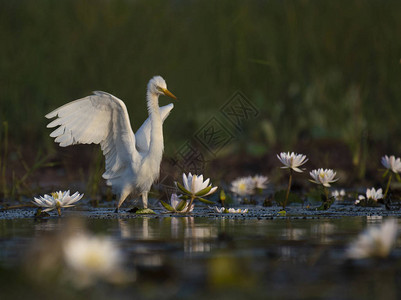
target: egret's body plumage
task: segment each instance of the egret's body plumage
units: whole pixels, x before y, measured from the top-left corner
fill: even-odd
[[[143,207],[147,207],[148,193],[154,181],[158,178],[164,146],[162,124],[172,109],[173,103],[159,108],[158,95],[165,95],[175,98],[167,89],[166,83],[162,77],[156,75],[148,82],[147,96],[148,118],[134,135],[132,130],[127,110],[123,101],[112,95],[104,92],[94,92],[94,94],[72,102],[60,107],[45,116],[48,118],[58,117],[46,126],[49,128],[60,126],[50,134],[61,147],[77,144],[99,143],[105,157],[105,170],[103,177],[112,188],[113,192],[119,195],[117,211],[129,194],[142,195]]]

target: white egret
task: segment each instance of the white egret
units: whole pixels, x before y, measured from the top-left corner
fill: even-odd
[[[155,76],[149,82],[147,88],[147,104],[149,117],[134,135],[131,127],[128,112],[123,101],[112,95],[105,92],[97,91],[92,95],[68,103],[56,109],[45,116],[47,119],[58,117],[46,126],[50,128],[60,126],[50,134],[61,147],[77,144],[100,144],[102,150],[105,157],[105,171],[102,177],[107,180],[107,184],[112,186],[112,190],[118,197],[116,213],[124,201],[131,193],[135,196],[142,195],[143,207],[147,209],[148,199],[148,193],[154,181],[159,177],[160,165],[164,148],[162,124],[174,106],[172,103],[159,108],[158,96],[165,95],[177,99],[168,89],[165,81],[161,76]]]

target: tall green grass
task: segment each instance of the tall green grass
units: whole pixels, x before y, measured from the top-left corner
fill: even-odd
[[[241,90],[260,110],[259,118],[251,122],[249,130],[254,141],[268,148],[279,144],[288,149],[301,138],[333,138],[344,142],[350,147],[356,163],[362,159],[364,148],[377,145],[397,153],[401,145],[399,119],[401,108],[401,17],[401,1],[354,0],[324,1],[246,1],[225,0],[217,1],[138,1],[24,0],[12,1],[0,0],[0,7],[0,118],[9,122],[9,137],[14,143],[40,147],[51,148],[55,146],[48,136],[44,114],[64,103],[87,95],[93,90],[106,90],[126,101],[134,128],[138,128],[146,117],[145,92],[147,82],[154,74],[160,74],[167,80],[169,88],[179,99],[173,113],[165,123],[166,152],[171,154],[213,115],[220,117],[219,110],[235,90]],[[161,104],[167,103],[167,99],[160,99]]]

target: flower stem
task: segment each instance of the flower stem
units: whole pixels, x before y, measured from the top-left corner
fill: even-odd
[[[392,178],[393,174],[391,171],[389,177],[387,184],[385,192],[383,198],[386,199],[390,186],[390,185]]]
[[[324,186],[323,189],[324,189],[324,193],[326,197],[326,201],[330,200],[329,199],[329,189],[328,191],[327,187]]]
[[[195,198],[195,196],[193,195],[191,195],[191,199],[187,209],[186,212],[187,213],[189,213],[190,209]]]
[[[283,204],[283,208],[284,210],[286,206],[288,201],[290,191],[292,182],[292,178],[293,172],[291,168],[290,170],[290,174],[289,179],[288,186],[286,194],[285,200]]]

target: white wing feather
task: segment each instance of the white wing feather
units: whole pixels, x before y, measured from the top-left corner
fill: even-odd
[[[91,143],[100,144],[106,160],[105,172],[102,176],[106,179],[111,179],[120,176],[125,167],[132,162],[136,162],[140,157],[135,147],[135,137],[132,131],[128,114],[125,104],[121,100],[114,96],[104,92],[96,91],[94,94],[78,100],[76,100],[58,108],[45,116],[47,119],[58,117],[47,125],[48,128],[57,127],[50,135],[59,145],[63,147],[76,144],[89,144]]]
[[[151,124],[149,116],[142,125],[137,131],[135,134],[136,142],[136,148],[138,152],[147,152],[149,149],[150,140]],[[163,123],[165,119],[166,119],[173,108],[175,106],[171,103],[167,105],[160,107],[160,112],[162,120]]]

